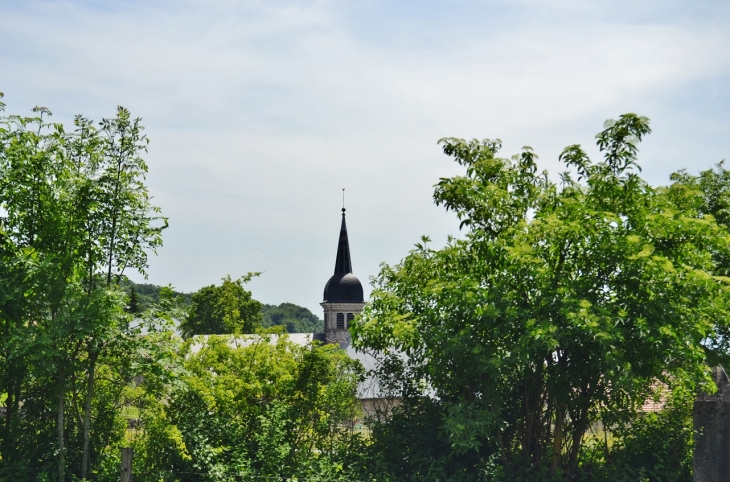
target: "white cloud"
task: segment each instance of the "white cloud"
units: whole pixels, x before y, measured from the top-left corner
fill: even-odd
[[[728,128],[730,50],[729,9],[718,4],[674,2],[525,2],[455,3],[404,6],[385,2],[154,2],[118,4],[70,2],[0,3],[4,19],[0,42],[13,48],[0,50],[0,88],[14,113],[42,103],[66,120],[77,111],[98,119],[122,103],[144,119],[152,140],[150,186],[172,225],[150,272],[152,282],[174,284],[187,290],[250,270],[265,270],[264,277],[251,283],[256,295],[268,302],[294,301],[316,310],[322,288],[332,268],[337,235],[340,187],[347,187],[355,273],[364,280],[376,272],[379,261],[396,262],[424,232],[442,240],[458,226],[451,216],[430,205],[431,186],[439,178],[459,171],[440,152],[435,140],[443,136],[502,137],[509,155],[526,143],[535,147],[545,167],[555,170],[558,151],[569,143],[589,144],[604,119],[630,110],[653,117],[656,132],[643,147],[645,174],[658,183],[693,154],[712,163],[730,149],[727,138],[709,134]]]

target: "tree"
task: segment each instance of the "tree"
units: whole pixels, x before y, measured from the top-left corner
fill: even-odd
[[[147,168],[139,153],[147,146],[138,119],[132,120],[127,110],[120,107],[115,118],[103,120],[98,130],[91,121],[77,115],[73,132],[67,133],[63,125],[44,122],[50,111],[43,107],[35,107],[36,117],[7,116],[0,119],[0,204],[2,208],[3,246],[0,284],[7,287],[0,308],[2,328],[0,371],[11,409],[5,425],[2,464],[26,462],[32,466],[47,465],[49,454],[57,454],[57,480],[64,482],[67,463],[67,443],[77,444],[81,460],[73,460],[75,474],[87,478],[92,458],[92,413],[98,363],[105,364],[105,371],[122,358],[121,366],[128,364],[138,336],[123,311],[126,302],[117,285],[125,269],[132,268],[144,274],[148,250],[154,251],[161,243],[161,232],[167,221],[158,215],[159,209],[152,207],[143,181]],[[56,449],[46,447],[44,435],[51,418],[43,410],[55,404]],[[22,421],[17,415],[21,403],[24,413]]]
[[[176,387],[172,386],[164,404],[151,398],[143,413],[146,431],[135,452],[139,462],[135,480],[178,480],[180,474],[202,473],[201,475],[183,476],[182,480],[228,481],[250,478],[303,478],[315,480],[352,480],[342,462],[348,455],[348,449],[360,439],[352,430],[352,421],[358,413],[356,391],[362,372],[360,362],[351,359],[337,347],[330,345],[297,346],[284,335],[274,339],[269,335],[261,335],[240,346],[231,346],[227,337],[211,336],[206,340],[189,340],[183,348],[187,373]]]
[[[265,304],[262,308],[262,314],[263,318],[262,323],[262,327],[281,326],[285,326],[288,333],[318,333],[324,330],[323,321],[306,308],[292,303],[282,303],[278,306]]]
[[[2,118],[3,127],[0,131],[0,204],[4,208],[3,226],[6,243],[4,262],[6,282],[18,282],[5,299],[3,317],[6,330],[3,337],[5,370],[11,411],[17,415],[19,406],[23,403],[24,378],[32,375],[37,383],[35,389],[55,399],[57,441],[58,479],[63,482],[65,467],[65,399],[69,378],[73,379],[77,370],[78,332],[72,328],[79,305],[69,301],[75,289],[75,240],[73,196],[67,195],[74,184],[74,176],[63,150],[65,135],[62,125],[45,123],[42,117],[52,115],[48,109],[36,106],[37,117],[10,116]],[[17,416],[13,425],[12,415],[7,419],[6,430],[8,434],[21,422]],[[12,449],[6,439],[5,447],[12,459],[21,452]]]
[[[410,381],[400,388],[413,410],[401,413],[417,425],[427,411],[416,408],[426,402],[438,406],[430,434],[449,447],[447,472],[469,478],[488,462],[497,460],[509,478],[530,474],[574,477],[578,472],[578,456],[589,428],[600,422],[605,430],[619,430],[629,423],[657,380],[691,390],[709,382],[705,353],[727,353],[730,291],[723,267],[730,246],[728,232],[705,208],[708,191],[693,177],[676,176],[668,188],[653,188],[638,176],[637,143],[650,132],[648,119],[628,113],[616,121],[608,121],[596,140],[604,159],[593,164],[578,144],[567,147],[559,157],[569,171],[562,174],[558,185],[536,170],[535,155],[529,147],[510,160],[497,157],[501,141],[441,139],[442,149],[466,170],[463,175],[439,180],[434,193],[435,202],[456,213],[466,231],[461,239],[450,238],[444,249],[430,249],[427,237],[397,266],[384,265],[375,282],[371,303],[354,327],[354,342],[361,347],[406,353]],[[723,172],[723,189],[729,186]]]
[[[139,309],[143,311],[152,306],[160,302],[160,292],[167,287],[146,283],[137,283],[133,282],[127,278],[123,278],[120,283],[120,286],[128,291],[131,298],[131,293],[133,288],[138,302]],[[191,293],[185,293],[174,291],[174,295],[178,298],[178,302],[186,306],[191,306]]]
[[[130,290],[129,303],[127,310],[130,313],[134,314],[140,312],[139,299],[137,292],[133,285]]]
[[[245,291],[242,285],[261,273],[250,273],[236,280],[232,280],[230,275],[226,276],[220,286],[212,285],[204,287],[192,295],[192,304],[189,314],[180,325],[180,331],[185,338],[200,334],[209,334],[254,333],[261,324],[261,303],[253,299],[250,291]]]
[[[83,281],[88,299],[99,297],[94,292],[116,290],[127,268],[146,274],[148,250],[154,252],[162,243],[161,233],[167,226],[167,219],[158,215],[161,210],[151,205],[148,191],[144,181],[148,168],[142,156],[149,142],[143,131],[140,118],[132,118],[128,110],[120,106],[114,118],[102,119],[99,130],[94,129],[92,123],[78,115],[76,119],[76,134],[67,143],[67,156],[72,160],[79,176],[80,215],[77,222],[84,240],[80,258],[85,268]],[[86,318],[89,336],[85,337],[87,384],[84,411],[81,477],[86,478],[89,469],[90,451],[91,410],[95,384],[95,370],[99,358],[109,345],[120,340],[121,316],[100,316],[98,311]]]

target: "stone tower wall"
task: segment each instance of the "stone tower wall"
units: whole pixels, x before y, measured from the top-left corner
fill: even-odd
[[[320,304],[323,307],[325,319],[325,337],[326,343],[338,343],[342,346],[349,345],[351,341],[349,330],[349,323],[347,319],[347,314],[351,313],[355,316],[360,315],[366,303],[328,303],[324,302]],[[344,328],[337,328],[337,314],[341,312],[344,316]]]

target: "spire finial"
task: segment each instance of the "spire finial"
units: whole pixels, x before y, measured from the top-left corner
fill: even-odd
[[[343,204],[342,208],[343,216],[346,210],[345,207],[345,188],[342,188],[342,202]]]

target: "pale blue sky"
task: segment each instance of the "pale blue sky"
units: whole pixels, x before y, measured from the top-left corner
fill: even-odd
[[[558,152],[569,143],[591,145],[604,120],[630,111],[651,117],[654,131],[639,153],[646,178],[662,184],[673,170],[685,167],[696,172],[730,156],[730,2],[726,1],[416,1],[70,1],[0,1],[0,86],[10,113],[28,113],[34,105],[48,106],[58,121],[69,121],[76,112],[100,120],[121,104],[143,119],[151,141],[149,187],[171,223],[158,257],[151,259],[150,281],[188,291],[248,271],[265,271],[250,286],[257,298],[270,303],[293,301],[318,312],[323,288],[332,271],[337,242],[341,188],[346,187],[354,271],[365,284],[381,263],[401,260],[421,234],[430,234],[438,245],[459,230],[454,218],[431,204],[432,184],[459,171],[440,151],[435,141],[444,136],[502,138],[508,156],[527,143],[539,153],[541,166],[556,174]]]

